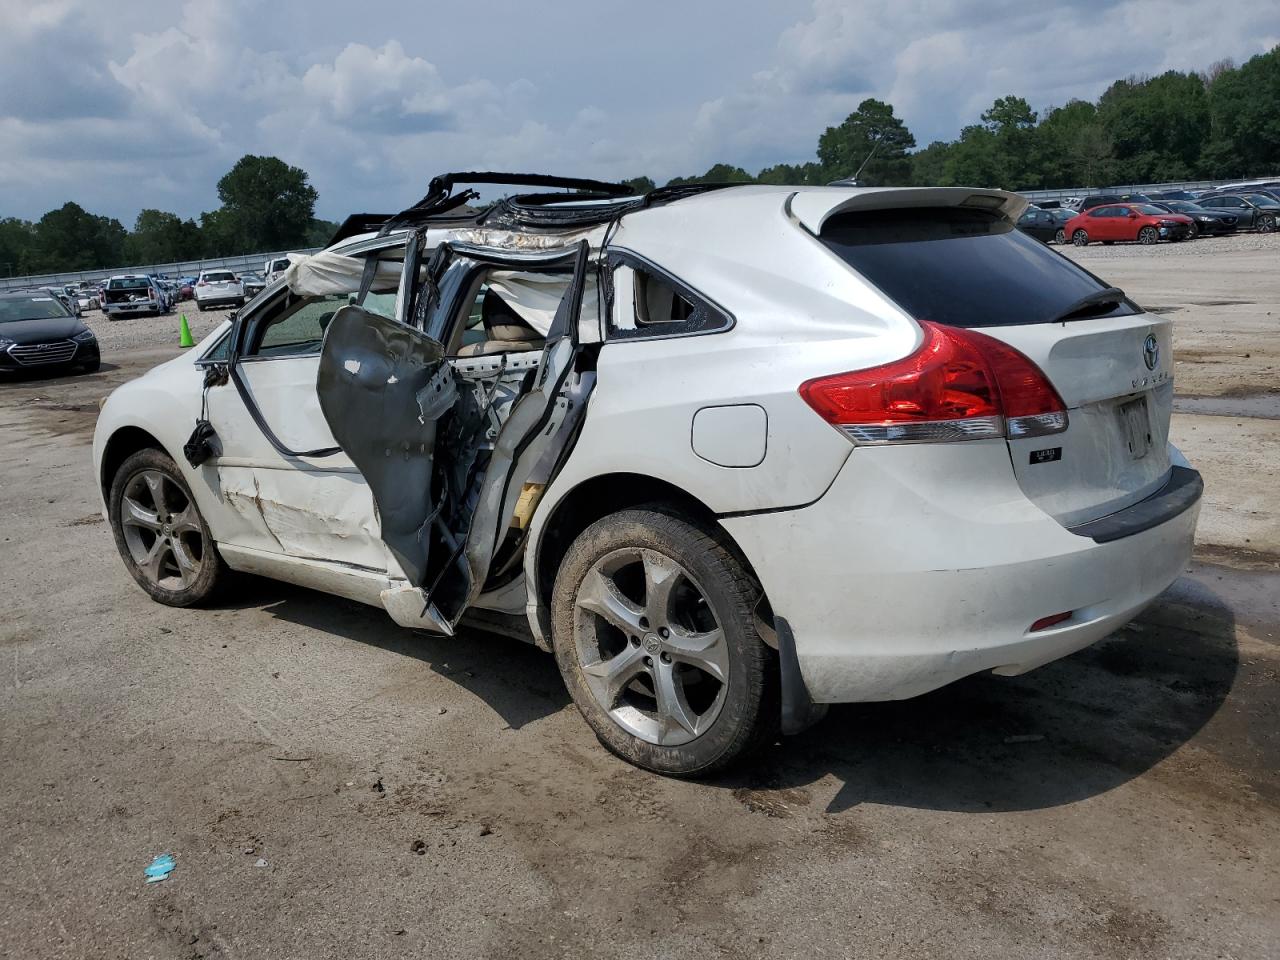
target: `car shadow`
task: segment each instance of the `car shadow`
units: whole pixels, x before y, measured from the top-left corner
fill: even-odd
[[[49,367],[33,367],[0,371],[0,383],[28,383],[40,381],[50,381],[82,379],[117,370],[119,366],[103,361],[97,370],[90,372],[81,368],[57,366]]]
[[[258,577],[238,576],[233,598],[214,605],[220,609],[260,608],[277,618],[417,660],[487,703],[512,730],[554,714],[571,704],[552,657],[526,642],[463,626],[452,639],[398,626],[383,611],[365,604]]]
[[[830,775],[842,784],[826,808],[833,814],[866,803],[960,812],[1033,810],[1074,802],[1109,791],[1148,771],[1192,738],[1217,713],[1232,688],[1239,666],[1234,611],[1223,599],[1196,581],[1182,580],[1137,619],[1108,638],[1076,654],[1019,677],[973,676],[924,696],[904,701],[833,706],[824,720],[771,753],[765,762],[717,784],[724,788],[758,790],[802,788]]]
[[[715,790],[794,791],[833,777],[841,785],[825,809],[834,814],[867,803],[962,812],[1030,810],[1066,804],[1110,791],[1146,772],[1192,738],[1221,707],[1233,685],[1239,665],[1233,609],[1202,582],[1183,579],[1137,619],[1115,635],[1079,653],[1017,678],[976,675],[924,696],[904,701],[833,706],[824,720],[798,736],[786,738],[734,774],[705,781]],[[261,607],[276,617],[415,659],[487,702],[514,730],[571,706],[552,657],[526,643],[468,628],[452,639],[400,628],[373,607],[266,580],[246,577],[229,608]]]

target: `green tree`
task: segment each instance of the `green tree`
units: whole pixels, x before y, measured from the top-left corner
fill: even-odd
[[[1266,53],[1254,57],[1236,69],[1223,67],[1212,80],[1208,93],[1210,114],[1209,141],[1204,150],[1201,164],[1203,172],[1213,177],[1230,177],[1270,174],[1280,167],[1280,45]]]
[[[1073,100],[1063,106],[1049,111],[1039,125],[1038,132],[1042,149],[1043,183],[1048,187],[1103,186],[1116,180],[1114,149],[1110,136],[1099,119],[1095,105],[1087,101]]]
[[[39,272],[60,272],[116,266],[124,263],[126,232],[124,227],[115,219],[90,214],[74,202],[68,202],[58,209],[47,213],[34,225],[32,240],[33,252],[28,265],[30,269]]]
[[[754,178],[742,168],[724,163],[716,163],[705,173],[699,176],[683,177],[676,177],[668,181],[667,186],[677,186],[702,183],[748,183],[753,182]]]
[[[649,176],[638,176],[622,181],[625,185],[631,186],[636,195],[644,194],[650,192],[656,188],[655,182]]]
[[[174,214],[154,209],[144,209],[138,215],[132,232],[126,242],[127,259],[134,264],[157,264],[199,258],[203,243],[199,227],[192,219],[184,220]]]
[[[308,181],[308,175],[302,169],[288,165],[277,158],[245,155],[219,181],[217,187],[222,206],[215,214],[202,216],[202,228],[214,230],[206,240],[218,253],[231,252],[242,253],[279,250],[305,245],[318,194]]]
[[[32,272],[30,266],[30,260],[34,244],[34,231],[31,222],[15,218],[0,218],[0,277],[19,276]]]
[[[817,154],[829,180],[854,176],[861,167],[860,182],[869,185],[900,185],[909,182],[911,175],[911,161],[907,151],[915,147],[915,139],[902,121],[895,116],[891,105],[868,97],[838,127],[828,127],[819,139]]]
[[[304,245],[309,248],[314,247],[322,247],[328,245],[330,239],[338,229],[339,224],[334,222],[321,219],[313,219],[310,223]]]
[[[1007,158],[1002,151],[1002,144],[998,135],[985,125],[971,125],[964,128],[958,141],[952,144],[944,162],[944,177],[950,184],[978,187],[1010,188],[1007,178]]]
[[[911,155],[911,184],[918,186],[945,186],[954,185],[948,171],[948,160],[956,144],[950,142],[934,141],[925,148]]]
[[[758,183],[781,185],[801,185],[805,186],[824,185],[829,181],[822,166],[814,161],[802,164],[778,164],[761,170],[755,179]]]
[[[1194,176],[1201,166],[1200,155],[1210,124],[1209,100],[1200,74],[1170,71],[1151,79],[1131,78],[1115,82],[1099,99],[1098,115],[1114,144],[1115,154],[1128,181],[1135,182],[1185,179]]]

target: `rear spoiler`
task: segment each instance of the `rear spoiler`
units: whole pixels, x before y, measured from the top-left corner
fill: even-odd
[[[989,210],[1012,222],[1020,216],[1028,204],[1027,200],[1019,195],[1002,190],[959,187],[928,187],[906,188],[861,188],[852,196],[848,196],[845,190],[803,190],[788,199],[788,210],[804,227],[815,235],[820,233],[825,222],[836,214],[860,210],[931,207],[969,207]]]

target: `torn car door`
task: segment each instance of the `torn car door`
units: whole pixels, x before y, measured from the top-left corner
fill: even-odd
[[[448,633],[481,590],[528,481],[553,445],[566,442],[558,427],[567,402],[561,395],[578,351],[578,321],[587,271],[588,247],[585,240],[569,251],[555,251],[545,261],[572,263],[572,275],[546,337],[542,355],[491,443],[486,442],[485,428],[493,399],[456,376],[440,342],[413,327],[349,306],[334,316],[325,337],[316,381],[320,406],[335,440],[364,476],[379,510],[385,543],[403,570],[408,586],[384,593],[384,602],[397,622]],[[422,613],[407,611],[415,603]]]

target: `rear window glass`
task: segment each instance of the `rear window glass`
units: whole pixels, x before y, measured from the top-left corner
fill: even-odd
[[[150,285],[149,280],[144,277],[130,278],[113,279],[109,281],[108,290],[134,290],[147,289]]]
[[[235,280],[234,274],[228,272],[208,272],[203,275],[206,282],[231,282]]]
[[[961,208],[923,208],[837,214],[824,224],[820,239],[832,251],[917,320],[932,320],[961,328],[1051,322],[1084,298],[1109,285],[990,212]],[[1138,311],[1128,302],[1091,316],[1123,315]]]

